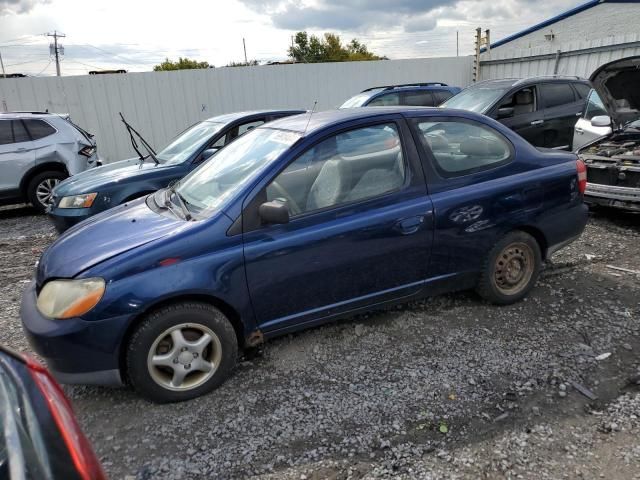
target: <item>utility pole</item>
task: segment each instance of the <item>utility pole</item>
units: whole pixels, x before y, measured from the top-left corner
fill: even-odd
[[[2,72],[3,77],[6,78],[6,74],[2,58],[1,53],[0,54],[0,65]]]
[[[61,76],[59,56],[64,54],[64,47],[58,44],[58,38],[63,38],[67,36],[56,31],[55,31],[52,34],[48,32],[47,36],[55,38],[53,44],[50,44],[50,54],[55,55],[56,71],[57,76]]]
[[[479,80],[480,60],[480,53],[482,34],[482,30],[479,26],[476,30],[475,40],[474,45],[475,43],[474,63],[473,70],[473,77],[472,79],[474,83]]]
[[[459,55],[459,31],[456,31],[456,57],[460,56]]]
[[[243,43],[244,53],[245,65],[249,64],[248,63],[247,57],[246,48],[245,38],[243,36]]]
[[[474,83],[480,80],[480,69],[481,65],[480,60],[481,47],[486,45],[486,52],[490,54],[490,29],[485,30],[485,36],[482,36],[482,30],[479,26],[476,30],[475,41],[475,50],[473,72],[473,81]]]

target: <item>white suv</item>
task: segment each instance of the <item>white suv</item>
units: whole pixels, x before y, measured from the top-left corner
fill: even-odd
[[[100,164],[97,157],[96,146],[93,136],[71,122],[67,115],[38,112],[10,112],[0,114],[0,204],[9,204],[29,202],[40,211],[44,211],[49,205],[53,188],[63,179]]]

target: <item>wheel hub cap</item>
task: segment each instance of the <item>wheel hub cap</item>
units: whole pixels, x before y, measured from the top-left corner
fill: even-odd
[[[50,178],[44,180],[37,186],[36,191],[36,196],[38,200],[42,205],[47,206],[51,204],[52,200],[52,196],[54,188],[60,183],[60,179]]]
[[[184,365],[190,364],[194,357],[193,353],[189,351],[182,351],[178,356],[178,362]]]
[[[169,390],[182,391],[194,389],[208,381],[215,373],[222,360],[222,345],[220,340],[214,332],[204,325],[188,323],[176,325],[166,330],[158,336],[150,348],[147,360],[147,366],[150,376],[158,385]]]

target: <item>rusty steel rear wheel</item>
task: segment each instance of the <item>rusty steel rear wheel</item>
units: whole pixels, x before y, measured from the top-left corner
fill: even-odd
[[[518,301],[528,294],[535,284],[540,271],[542,260],[542,254],[540,246],[534,237],[523,231],[513,231],[504,236],[490,251],[485,261],[477,287],[478,293],[488,301],[498,304],[510,304]]]
[[[509,245],[499,253],[495,261],[493,280],[496,288],[502,293],[506,295],[514,295],[520,293],[529,283],[534,272],[535,266],[534,254],[532,248],[525,243],[519,242]]]

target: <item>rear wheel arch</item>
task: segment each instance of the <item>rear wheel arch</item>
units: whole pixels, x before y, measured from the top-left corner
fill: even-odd
[[[227,303],[216,297],[203,294],[186,294],[163,299],[153,304],[139,314],[131,321],[126,330],[119,345],[118,356],[119,369],[123,377],[126,381],[126,357],[127,347],[133,334],[140,323],[149,315],[156,311],[171,305],[174,305],[186,302],[198,302],[210,305],[218,309],[230,322],[236,334],[239,349],[245,348],[245,340],[244,325],[237,311]]]
[[[548,244],[547,240],[543,232],[539,228],[529,225],[525,225],[514,229],[513,231],[522,231],[532,236],[536,241],[539,245],[543,260],[547,259]]]
[[[27,189],[32,179],[37,175],[41,173],[53,171],[63,173],[67,177],[69,177],[69,173],[65,165],[61,163],[55,162],[49,162],[47,163],[39,164],[35,166],[26,173],[23,177],[20,184],[20,190],[22,194],[26,197],[27,193]]]

